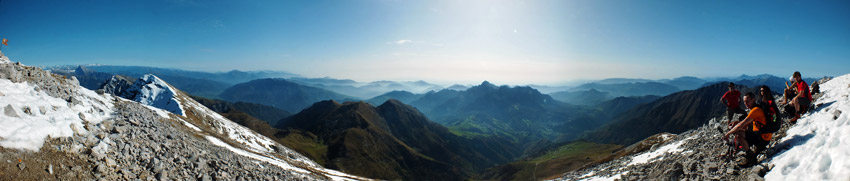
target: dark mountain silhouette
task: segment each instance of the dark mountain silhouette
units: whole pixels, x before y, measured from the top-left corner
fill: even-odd
[[[662,97],[659,96],[649,95],[647,96],[621,97],[619,97],[597,104],[598,109],[606,113],[606,114],[614,116],[619,114],[636,106],[654,101]]]
[[[781,93],[785,88],[785,83],[790,78],[783,78],[776,76],[768,74],[762,74],[754,76],[744,74],[740,76],[735,78],[729,78],[719,79],[713,82],[705,83],[708,85],[723,81],[724,82],[732,82],[736,84],[743,85],[750,87],[754,87],[764,85],[770,86],[771,90],[777,93]],[[813,78],[803,78],[803,80],[810,84],[819,79]]]
[[[655,95],[662,96],[670,94],[674,92],[680,91],[680,89],[674,86],[668,84],[657,82],[638,82],[636,83],[629,83],[607,84],[593,83],[583,84],[577,87],[572,88],[568,91],[583,91],[593,89],[595,89],[601,92],[608,92],[610,97],[629,96],[634,96]]]
[[[595,105],[600,103],[611,99],[608,92],[601,92],[595,89],[590,89],[590,90],[570,92],[568,91],[563,91],[551,93],[550,94],[554,99],[565,102],[570,104],[581,105]]]
[[[270,125],[276,125],[279,120],[287,117],[293,115],[290,112],[276,108],[272,106],[265,105],[253,103],[239,102],[234,103],[222,100],[214,99],[209,99],[197,96],[191,96],[191,98],[195,100],[214,111],[221,113],[226,113],[239,112],[244,113],[252,117],[266,122]]]
[[[322,155],[326,167],[371,178],[419,180],[424,179],[449,180],[459,180],[467,177],[474,171],[498,164],[508,162],[517,156],[519,151],[510,148],[504,141],[481,139],[470,139],[454,135],[446,128],[430,121],[414,108],[395,100],[389,100],[380,106],[374,107],[364,102],[348,102],[341,104],[335,101],[321,101],[298,113],[282,120],[276,127],[281,129],[296,130],[303,134],[316,135],[317,143],[326,146],[326,150],[319,150],[320,154],[306,154],[310,155]]]
[[[57,71],[56,73],[67,76],[73,76],[77,78],[81,86],[91,90],[96,90],[100,88],[106,81],[110,79],[113,75],[108,73],[98,72],[87,68],[87,67],[80,65],[74,71],[70,72]]]
[[[606,143],[611,143],[627,145],[643,139],[647,137],[658,133],[665,132],[677,134],[687,130],[693,129],[706,123],[712,118],[722,115],[726,107],[718,102],[719,98],[728,90],[728,82],[721,82],[695,90],[683,91],[666,96],[652,102],[639,106],[633,108],[620,114],[608,124],[595,130],[590,132],[583,137],[586,139]],[[743,94],[754,90],[740,85],[738,88]]]
[[[354,96],[365,100],[369,98],[378,96],[391,91],[405,91],[409,92],[420,93],[432,90],[440,90],[444,87],[423,81],[377,81],[365,83],[366,82],[358,82],[348,79],[336,79],[328,77],[320,78],[303,78],[295,77],[290,79],[290,81],[304,85],[316,87],[325,89],[351,96]]]
[[[673,86],[674,86],[681,90],[690,90],[699,88],[703,86],[707,81],[696,77],[686,76],[682,76],[684,77],[680,77],[670,80],[665,80],[659,81]]]
[[[452,85],[446,88],[446,89],[457,90],[465,90],[469,88],[468,86],[457,84],[453,84],[455,85]]]
[[[407,91],[392,91],[386,93],[367,100],[370,104],[377,105],[378,105],[391,99],[395,99],[402,102],[407,103],[413,102],[414,101],[422,97],[424,95],[419,94],[415,94]]]
[[[309,106],[313,103],[318,101],[331,99],[336,100],[346,100],[352,97],[319,88],[307,86],[288,81],[284,79],[270,79],[259,79],[248,82],[235,85],[223,91],[218,97],[228,101],[239,101],[269,105],[291,112],[297,112]]]
[[[609,79],[605,79],[593,82],[593,83],[600,84],[622,84],[637,83],[654,82],[654,80],[645,79],[629,78],[607,78]]]

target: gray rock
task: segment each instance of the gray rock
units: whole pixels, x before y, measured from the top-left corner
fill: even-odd
[[[19,162],[17,165],[17,167],[21,170],[25,169],[26,165],[24,162]]]
[[[212,180],[210,176],[208,174],[204,173],[199,177],[199,180],[206,181],[210,181]]]
[[[94,171],[96,172],[94,173],[98,173],[102,174],[108,172],[108,170],[107,166],[102,163],[101,163],[97,165]]]
[[[9,117],[19,117],[17,113],[16,113],[14,109],[11,105],[12,104],[8,104],[5,108],[4,106],[4,114]]]
[[[840,115],[842,112],[840,110],[837,110],[833,111],[833,117],[834,115],[833,119],[836,120],[837,120]]]
[[[118,165],[117,164],[114,160],[110,158],[106,158],[105,161],[106,165],[110,167],[114,167]]]
[[[164,170],[159,170],[161,171],[157,172],[155,176],[157,180],[166,180],[168,176],[168,172]]]
[[[47,169],[48,173],[52,175],[54,173],[53,170],[53,166],[54,165],[50,164]]]

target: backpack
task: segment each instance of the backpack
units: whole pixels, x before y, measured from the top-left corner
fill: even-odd
[[[757,105],[763,112],[765,116],[766,120],[766,124],[759,129],[759,134],[769,133],[773,133],[777,131],[781,128],[782,123],[782,119],[777,114],[778,109],[775,103],[771,101],[767,102],[762,102]]]

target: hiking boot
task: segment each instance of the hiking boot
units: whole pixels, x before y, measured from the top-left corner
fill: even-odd
[[[757,163],[757,154],[749,150],[747,150],[745,155],[743,161],[738,163],[740,167],[749,167]]]
[[[792,124],[796,124],[797,120],[802,116],[799,114],[795,114],[795,117],[788,121]]]

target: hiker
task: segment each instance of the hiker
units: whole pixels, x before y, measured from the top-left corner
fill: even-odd
[[[754,94],[750,92],[743,97],[744,104],[750,110],[747,116],[744,120],[737,123],[731,130],[724,134],[723,139],[728,140],[729,136],[734,134],[736,142],[743,147],[746,152],[746,162],[738,163],[741,165],[750,165],[756,162],[756,154],[764,150],[772,137],[772,133],[760,133],[759,129],[766,125],[767,121],[765,113],[762,109],[758,107],[755,101],[756,98]],[[755,150],[750,149],[750,145],[755,146]],[[752,127],[752,130],[747,128]]]
[[[743,109],[740,108],[741,93],[735,88],[735,83],[730,82],[728,86],[728,91],[722,96],[720,100],[721,104],[728,106],[726,112],[728,120],[730,127],[734,122],[732,121],[734,114],[747,114]],[[738,122],[744,118],[739,117]]]
[[[802,113],[806,112],[812,100],[811,92],[810,92],[808,84],[803,80],[799,71],[795,71],[793,75],[794,81],[794,86],[793,86],[796,90],[796,96],[791,100],[790,104],[793,105],[794,109],[796,113],[794,117],[791,120],[792,123],[795,123],[797,119],[799,119]]]
[[[767,119],[767,121],[781,121],[777,119],[780,119],[778,115],[779,111],[777,104],[775,102],[772,91],[771,90],[767,85],[761,85],[760,88],[759,93],[761,97],[760,104],[759,102],[759,107],[767,109],[766,112],[769,115],[766,115]]]

